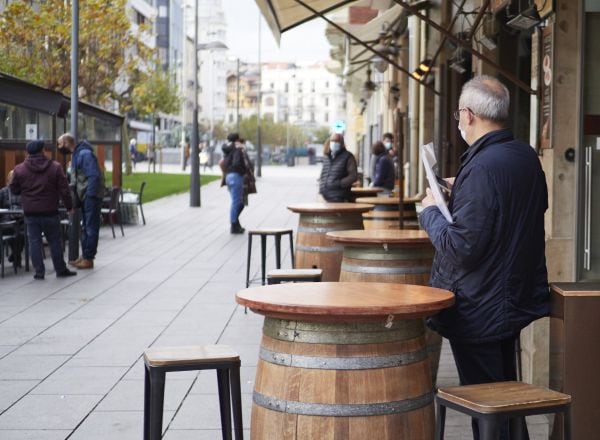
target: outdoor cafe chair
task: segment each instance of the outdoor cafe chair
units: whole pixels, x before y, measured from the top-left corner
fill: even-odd
[[[108,202],[108,206],[101,208],[101,214],[111,226],[113,238],[116,238],[114,227],[115,221],[117,221],[119,225],[121,230],[122,236],[124,236],[124,231],[121,219],[119,213],[119,207],[122,196],[122,191],[120,187],[113,187],[110,191],[110,197]]]

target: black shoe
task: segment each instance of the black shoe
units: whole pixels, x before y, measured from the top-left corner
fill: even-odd
[[[237,224],[232,224],[230,229],[230,233],[233,234],[243,234],[245,231],[245,229],[239,225],[239,223]]]
[[[44,274],[40,274],[36,273],[37,274],[34,274],[33,278],[36,280],[44,280],[45,276]]]
[[[70,270],[65,268],[63,271],[59,272],[56,273],[56,277],[59,278],[74,276],[78,275],[77,274],[77,272],[71,271]]]

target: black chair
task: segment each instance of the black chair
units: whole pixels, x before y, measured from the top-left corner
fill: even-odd
[[[4,279],[5,271],[5,255],[8,249],[11,249],[13,257],[13,262],[12,262],[15,274],[17,273],[17,263],[18,257],[17,253],[18,227],[17,223],[14,219],[9,221],[4,221],[0,222],[0,254],[1,276]]]
[[[250,272],[252,245],[252,239],[254,235],[260,236],[261,242],[261,279],[262,285],[265,285],[266,277],[266,240],[268,236],[272,235],[275,239],[276,265],[277,270],[281,268],[281,239],[283,235],[288,235],[289,237],[291,262],[293,269],[294,265],[293,232],[293,230],[288,228],[258,228],[256,229],[249,230],[248,235],[247,271],[246,272],[246,288],[248,288],[250,284]]]
[[[240,356],[225,345],[208,345],[207,346],[153,347],[144,351],[145,373],[144,423],[144,440],[159,440],[162,436],[162,425],[165,381],[167,372],[180,371],[216,370],[218,386],[222,433],[223,439],[231,440],[231,412],[233,408],[234,431],[236,440],[243,440],[243,434],[240,373]]]
[[[113,238],[117,238],[116,237],[114,228],[115,218],[118,223],[121,230],[122,236],[124,236],[124,231],[121,219],[119,215],[119,207],[122,196],[122,191],[120,187],[113,187],[110,191],[110,197],[108,202],[108,206],[101,208],[101,214],[107,221],[111,226]]]

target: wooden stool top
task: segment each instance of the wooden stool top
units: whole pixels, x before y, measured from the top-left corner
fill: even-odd
[[[502,382],[444,388],[438,390],[438,397],[453,403],[470,409],[474,411],[487,414],[541,408],[560,405],[565,405],[571,402],[571,396],[545,388],[520,382],[510,381],[512,382]]]
[[[288,278],[299,278],[303,277],[310,278],[314,278],[322,276],[322,269],[274,269],[267,272],[267,278],[277,277],[281,279]]]
[[[306,213],[313,214],[358,213],[366,212],[374,208],[372,205],[353,203],[306,203],[302,204],[289,205],[287,208],[293,212],[302,214]]]
[[[365,197],[374,196],[379,193],[384,191],[384,189],[383,188],[375,187],[354,187],[352,188],[351,189],[351,193],[356,196],[358,197],[363,196]]]
[[[379,210],[381,211],[371,211],[363,213],[363,219],[374,219],[395,220],[399,220],[400,216],[399,210],[395,210],[385,211]],[[416,211],[404,210],[405,218],[410,218],[406,216],[409,215],[413,218],[417,217],[416,216]]]
[[[362,322],[377,321],[393,315],[401,319],[427,316],[452,305],[454,301],[454,294],[446,290],[422,286],[388,283],[356,282],[321,282],[319,283],[305,283],[265,286],[241,290],[236,295],[236,301],[240,304],[248,307],[257,313],[282,319],[325,322]]]
[[[344,244],[362,244],[366,245],[371,244],[408,245],[431,245],[428,235],[425,231],[415,230],[381,229],[373,229],[369,230],[358,230],[336,231],[329,232],[325,235],[335,241]]]
[[[356,199],[356,203],[364,203],[368,204],[390,206],[399,205],[400,202],[399,197],[360,197]],[[404,205],[413,205],[418,200],[411,198],[405,198],[403,201]]]
[[[289,228],[279,228],[267,227],[263,227],[261,228],[256,228],[248,231],[248,233],[256,235],[271,235],[284,234],[288,234],[293,232],[293,229]]]
[[[144,360],[147,365],[153,367],[172,367],[184,365],[200,365],[213,362],[218,362],[235,361],[239,360],[239,355],[229,347],[224,345],[204,345],[200,346],[184,346],[162,347],[150,347],[144,351]]]

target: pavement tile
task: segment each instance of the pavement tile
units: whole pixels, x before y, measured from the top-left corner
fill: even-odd
[[[169,429],[200,430],[216,430],[220,429],[220,416],[218,400],[218,394],[190,394],[185,400],[181,408],[174,418]],[[243,394],[242,401],[243,422],[244,428],[250,428],[250,412],[252,395]]]
[[[60,355],[19,355],[12,353],[0,360],[0,380],[16,380],[43,379],[49,375],[63,363],[68,359],[68,356]]]
[[[0,416],[0,429],[70,429],[74,429],[83,418],[94,406],[100,400],[101,396],[93,395],[27,395]]]
[[[70,434],[71,430],[0,430],[0,438],[3,440],[64,440]]]
[[[39,380],[0,380],[0,413],[5,410],[26,394],[38,384]],[[0,438],[2,438],[1,434]]]
[[[169,429],[166,434],[163,438],[163,440],[220,440],[223,438],[222,435],[221,430],[181,430]],[[244,438],[250,439],[250,430],[244,430]]]
[[[77,367],[66,365],[61,367],[32,390],[30,394],[87,395],[104,395],[112,388],[127,371],[127,367]]]
[[[6,324],[0,324],[0,341],[4,344],[8,346],[13,345],[21,345],[25,343],[44,331],[47,327],[16,327],[10,326]]]
[[[70,440],[130,440],[141,439],[143,435],[143,411],[94,411],[86,418],[69,439]],[[173,414],[172,412],[167,412],[164,417],[163,426],[166,426]]]

